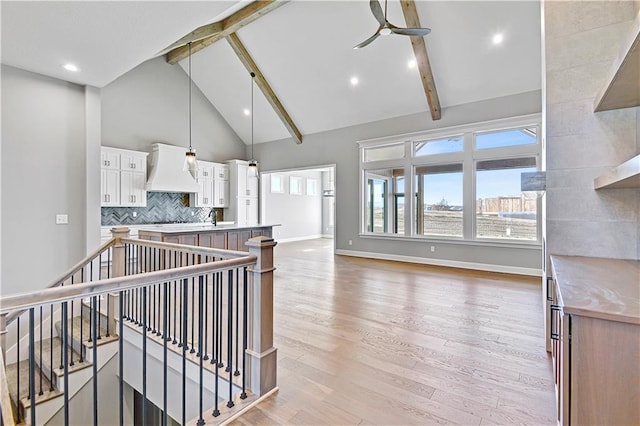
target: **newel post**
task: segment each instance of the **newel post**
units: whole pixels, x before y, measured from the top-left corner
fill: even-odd
[[[115,243],[112,247],[112,254],[111,277],[113,278],[125,276],[125,266],[128,259],[126,259],[126,250],[125,245],[122,241],[123,238],[130,238],[130,229],[127,227],[115,227],[111,229],[112,237],[116,239]],[[111,317],[107,320],[109,321],[111,330],[116,330],[116,319],[120,318],[120,312],[118,311],[119,303],[119,293],[110,293],[108,297],[109,312],[111,313]]]
[[[273,273],[275,269],[273,265],[273,248],[277,244],[272,238],[261,236],[249,239],[246,244],[251,254],[257,257],[256,265],[249,270],[253,280],[249,280],[248,295],[248,316],[249,338],[247,352],[249,364],[249,377],[250,389],[254,394],[263,395],[276,387],[277,383],[277,349],[273,347]]]

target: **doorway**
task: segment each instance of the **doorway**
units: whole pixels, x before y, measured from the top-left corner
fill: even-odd
[[[261,190],[260,194],[261,222],[267,224],[280,224],[273,228],[273,236],[275,240],[280,242],[299,241],[320,238],[328,238],[333,239],[335,234],[335,165],[329,165],[305,168],[271,171],[261,173]]]

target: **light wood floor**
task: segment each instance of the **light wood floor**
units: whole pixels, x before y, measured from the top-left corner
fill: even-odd
[[[439,424],[555,424],[554,392],[550,362],[545,350],[539,279],[515,276],[338,256],[332,254],[333,240],[320,240],[279,244],[276,248],[275,345],[278,349],[278,380],[279,392],[244,415],[235,424],[353,425],[362,424],[389,424],[416,425]]]

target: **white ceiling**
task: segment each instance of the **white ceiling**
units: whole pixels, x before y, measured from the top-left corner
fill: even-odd
[[[364,49],[352,50],[353,46],[371,35],[377,27],[367,1],[292,1],[240,30],[238,35],[303,135],[407,114],[427,112],[428,107],[418,72],[406,66],[413,56],[409,37],[393,35],[379,38]],[[246,1],[174,2],[2,2],[2,63],[77,83],[102,87],[157,53],[196,27],[220,19],[243,6]],[[540,2],[508,1],[416,1],[421,24],[433,30],[425,37],[441,106],[445,107],[540,89]],[[250,106],[250,77],[227,43],[220,41],[194,55],[192,59],[193,80],[246,144],[251,142],[250,119],[242,111]],[[254,136],[256,143],[289,137],[288,133],[256,86]],[[388,18],[391,23],[404,27],[404,18],[398,1],[390,0]],[[72,76],[60,67],[66,61],[75,61],[82,71]],[[504,34],[504,44],[495,47],[490,40],[496,31]],[[359,78],[360,84],[353,88],[348,81],[353,75]],[[186,60],[179,64],[186,70]]]

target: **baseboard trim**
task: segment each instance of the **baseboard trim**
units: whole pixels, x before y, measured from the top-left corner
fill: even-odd
[[[450,260],[436,259],[399,255],[359,251],[336,249],[335,254],[355,257],[359,257],[383,260],[387,260],[447,267],[504,273],[541,277],[542,271],[535,268],[529,268],[489,264]]]
[[[322,234],[315,234],[317,235],[312,235],[300,237],[296,237],[281,239],[276,239],[277,242],[280,243],[292,242],[309,240],[322,238]]]

